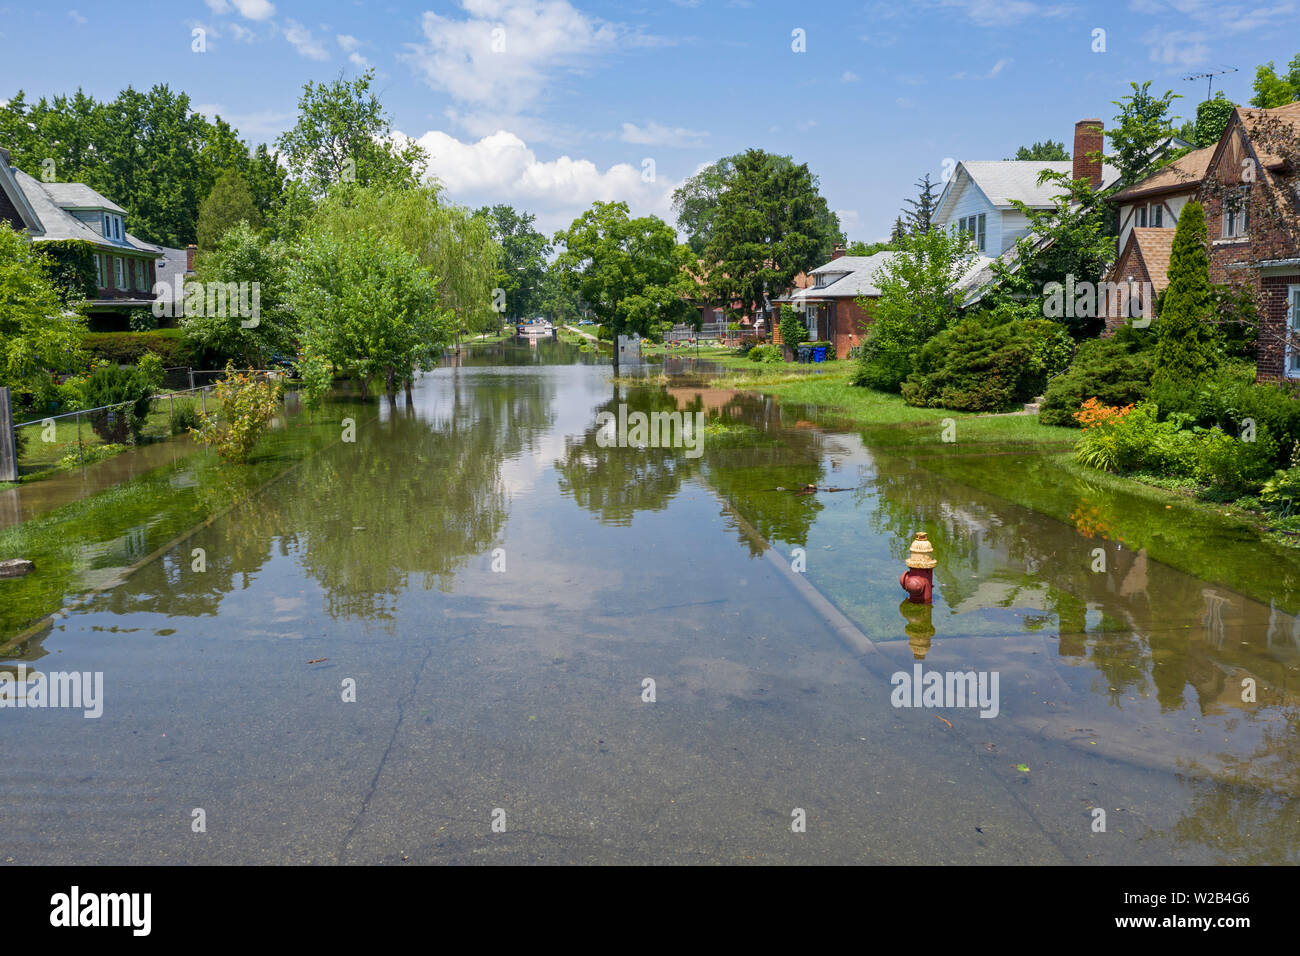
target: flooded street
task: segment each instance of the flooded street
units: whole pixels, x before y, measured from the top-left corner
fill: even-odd
[[[711,387],[690,376],[641,387],[612,384],[609,367],[571,345],[487,346],[418,380],[412,406],[335,404],[312,425],[290,413],[251,467],[240,470],[191,449],[150,450],[149,470],[95,496],[36,482],[0,501],[0,542],[38,563],[30,579],[0,582],[0,656],[3,667],[103,673],[103,716],[67,709],[0,709],[0,863],[194,863],[1300,863],[1300,552],[1269,546],[1222,519],[1075,478],[1058,457],[1011,446],[943,444],[937,427],[853,430],[764,396]],[[675,448],[603,447],[596,416],[628,410],[704,412],[708,421],[699,458]],[[897,678],[932,672],[996,676],[993,706],[897,706]],[[938,559],[933,608],[905,604],[898,578],[915,531],[927,531]],[[355,420],[355,441],[340,439],[342,418]]]

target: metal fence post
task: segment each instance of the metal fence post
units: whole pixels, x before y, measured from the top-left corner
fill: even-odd
[[[203,411],[204,416],[207,417],[206,396],[206,387],[200,391],[201,398]]]
[[[81,413],[79,410],[76,414],[78,453],[78,462],[84,461],[84,450],[82,438],[81,417]]]
[[[18,462],[9,387],[0,387],[0,481],[16,481],[18,477]]]

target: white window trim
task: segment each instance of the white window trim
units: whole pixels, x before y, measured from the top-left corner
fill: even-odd
[[[1283,376],[1289,378],[1295,378],[1300,377],[1300,368],[1292,369],[1292,355],[1296,350],[1293,346],[1293,326],[1297,319],[1296,313],[1300,306],[1300,284],[1292,284],[1287,287],[1287,306],[1284,318],[1286,332]]]
[[[125,268],[125,260],[120,257],[113,257],[114,269],[115,288],[119,290],[125,290],[129,288],[126,283]]]

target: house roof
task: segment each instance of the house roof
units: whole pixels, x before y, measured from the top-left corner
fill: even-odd
[[[1033,207],[1049,207],[1053,205],[1053,198],[1061,193],[1060,186],[1050,182],[1039,185],[1038,179],[1043,170],[1069,174],[1073,173],[1073,163],[1069,161],[973,161],[960,163],[959,168],[964,169],[971,180],[996,208],[1012,208],[1014,199]],[[1115,167],[1105,164],[1102,171],[1103,187],[1114,182],[1119,174]]]
[[[1153,287],[1157,291],[1162,291],[1168,284],[1168,271],[1174,236],[1177,230],[1160,228],[1134,228],[1129,242],[1135,245],[1137,251],[1141,257]]]
[[[83,209],[104,210],[125,216],[126,211],[87,185],[79,183],[50,182],[41,184],[45,191],[56,204],[64,209]]]
[[[21,170],[13,169],[15,179],[45,229],[44,233],[34,238],[44,241],[77,239],[106,249],[161,254],[161,247],[140,240],[129,233],[124,233],[124,241],[110,240],[68,212],[59,197],[73,197],[77,203],[88,194],[97,197],[99,201],[89,206],[74,205],[69,208],[91,208],[123,211],[93,190],[81,184],[42,183]],[[63,187],[78,187],[74,191]]]
[[[8,198],[18,213],[28,233],[33,236],[44,235],[44,226],[15,178],[16,169],[10,167],[8,150],[0,150],[0,189]]]
[[[1278,121],[1291,126],[1300,134],[1300,101],[1271,109],[1260,109],[1248,107],[1238,107],[1237,110],[1248,133],[1253,138],[1255,133],[1266,120]],[[1262,149],[1256,149],[1260,161],[1270,167],[1280,165],[1284,158],[1267,152]]]
[[[1218,144],[1191,152],[1165,166],[1153,174],[1118,193],[1113,197],[1115,201],[1120,202],[1149,194],[1195,188],[1203,179]]]
[[[896,253],[885,251],[869,257],[843,256],[813,270],[813,275],[848,271],[845,275],[820,288],[812,287],[796,291],[775,301],[790,302],[825,299],[854,298],[860,296],[880,296],[880,289],[873,283],[878,272]],[[851,270],[845,270],[844,264],[851,266]]]

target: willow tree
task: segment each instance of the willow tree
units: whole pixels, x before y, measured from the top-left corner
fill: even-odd
[[[485,329],[499,324],[499,314],[494,311],[496,280],[501,254],[500,246],[493,240],[489,222],[462,207],[442,202],[439,190],[434,184],[411,188],[341,184],[334,187],[313,215],[313,226],[338,231],[370,230],[386,236],[413,255],[437,279],[440,303],[453,314],[454,334]]]

